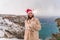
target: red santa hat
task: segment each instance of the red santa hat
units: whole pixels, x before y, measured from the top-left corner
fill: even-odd
[[[31,9],[27,9],[26,12],[27,13],[33,12],[32,11]]]

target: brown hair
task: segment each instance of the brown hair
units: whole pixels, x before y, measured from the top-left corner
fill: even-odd
[[[31,18],[28,14],[28,16],[27,20],[31,19],[35,16],[33,14]]]

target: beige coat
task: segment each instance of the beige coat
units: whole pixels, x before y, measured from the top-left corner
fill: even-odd
[[[39,40],[39,34],[38,33],[40,29],[41,31],[41,25],[38,19],[36,18],[32,18],[32,19],[27,21],[26,19],[25,22],[25,31],[24,40]]]

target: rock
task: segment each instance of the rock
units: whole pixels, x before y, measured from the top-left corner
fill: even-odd
[[[0,39],[1,37],[4,38],[15,38],[15,37],[20,39],[21,37],[23,40],[24,36],[24,23],[25,17],[20,17],[20,19],[15,16],[13,17],[6,17],[8,18],[4,17],[5,18],[1,17],[0,18]]]

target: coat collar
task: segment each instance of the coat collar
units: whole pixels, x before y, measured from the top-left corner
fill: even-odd
[[[34,17],[30,20],[34,20],[35,18]]]

